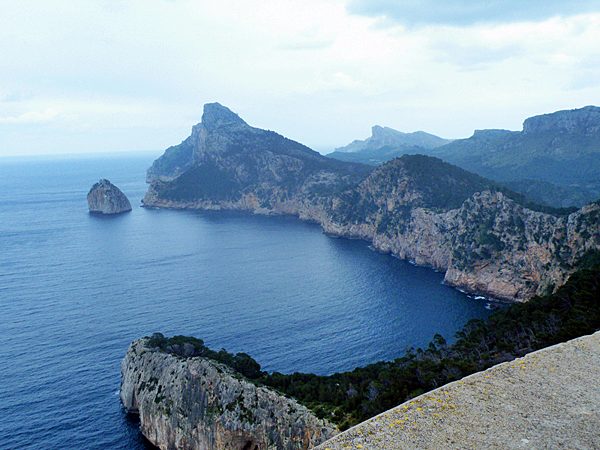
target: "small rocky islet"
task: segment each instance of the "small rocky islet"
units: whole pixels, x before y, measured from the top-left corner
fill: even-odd
[[[101,179],[93,185],[87,195],[87,200],[90,213],[104,215],[114,215],[132,211],[130,202],[125,194],[116,186],[106,179]]]

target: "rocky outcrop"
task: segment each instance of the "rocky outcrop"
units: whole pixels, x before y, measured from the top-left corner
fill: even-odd
[[[593,203],[570,215],[556,215],[527,207],[519,195],[499,187],[496,183],[434,158],[421,155],[403,156],[374,169],[362,165],[330,160],[301,145],[269,131],[252,128],[236,115],[221,105],[206,105],[202,123],[195,126],[191,136],[175,152],[181,151],[190,157],[169,166],[169,151],[155,163],[149,172],[150,186],[144,200],[145,206],[206,209],[235,209],[261,214],[291,214],[320,224],[327,233],[368,240],[376,249],[446,272],[445,279],[448,284],[470,291],[502,299],[524,301],[536,294],[541,294],[562,285],[586,251],[600,248],[600,204]],[[180,173],[181,166],[189,168]]]
[[[132,210],[129,200],[121,190],[106,179],[101,179],[96,183],[94,184],[87,195],[87,199],[90,213],[110,215],[128,212]]]
[[[223,202],[244,204],[243,198],[256,194],[257,201],[263,201],[268,197],[269,201],[284,204],[297,198],[319,197],[355,184],[372,169],[360,164],[348,164],[327,158],[301,144],[286,138],[274,132],[251,127],[229,109],[217,103],[205,104],[201,123],[194,126],[191,135],[179,145],[168,149],[165,154],[155,161],[147,174],[147,179],[151,184],[151,190],[144,200],[144,204],[152,204],[163,197],[179,201],[212,203],[217,205]],[[180,178],[178,186],[168,183],[176,178]],[[273,208],[270,203],[260,204],[266,208]]]
[[[234,450],[299,449],[308,449],[332,437],[337,431],[333,425],[314,416],[312,412],[295,401],[265,387],[257,386],[227,366],[205,357],[194,356],[194,347],[184,343],[176,354],[151,346],[149,338],[132,342],[121,365],[121,400],[128,412],[139,414],[141,431],[150,442],[162,449]]]
[[[597,385],[597,369],[600,362],[600,331],[592,335],[579,338],[531,353],[524,357],[498,365],[420,396],[368,420],[342,433],[318,447],[322,450],[355,449],[441,449],[492,448],[514,449],[533,448],[600,448],[600,442],[600,391]]]

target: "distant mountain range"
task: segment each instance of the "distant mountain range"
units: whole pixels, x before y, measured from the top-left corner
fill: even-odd
[[[356,140],[346,146],[338,148],[334,151],[341,153],[355,153],[364,151],[375,150],[382,148],[400,146],[414,147],[415,146],[430,149],[438,147],[451,142],[451,140],[445,139],[423,131],[419,131],[408,133],[401,132],[391,128],[377,125],[372,127],[372,135],[368,138],[364,140]]]
[[[589,205],[578,211],[558,211],[529,204],[519,195],[490,180],[436,158],[422,155],[405,155],[376,167],[327,158],[303,145],[273,132],[252,127],[224,106],[215,103],[205,105],[202,122],[193,127],[191,136],[156,160],[148,172],[149,189],[144,199],[144,206],[186,209],[218,209],[241,210],[261,214],[290,214],[318,223],[329,234],[367,240],[377,249],[445,272],[446,283],[495,297],[522,301],[563,284],[587,251],[600,248],[600,202]]]
[[[427,151],[441,146],[452,141],[423,131],[419,131],[408,133],[401,132],[388,127],[383,127],[376,125],[372,127],[372,135],[368,138],[364,140],[356,140],[346,146],[338,148],[327,156],[344,161],[365,163],[366,164],[377,165],[404,154],[408,154],[427,153]]]
[[[416,133],[387,132],[385,141],[374,136],[364,141],[357,141],[330,154],[333,158],[376,165],[405,154],[423,154],[437,157],[463,168],[500,182],[537,202],[554,206],[580,206],[600,197],[600,107],[588,106],[580,109],[568,110],[532,117],[525,120],[522,131],[492,130],[477,130],[470,138],[448,141],[419,131],[431,138],[426,145],[400,140],[401,136],[411,136]],[[393,136],[399,137],[394,142]],[[430,145],[435,142],[441,145]]]

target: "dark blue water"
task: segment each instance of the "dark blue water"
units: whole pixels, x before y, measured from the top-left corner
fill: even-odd
[[[108,177],[128,195],[133,205],[138,205],[145,191],[144,174],[154,155],[52,160],[0,160],[0,448],[144,448],[136,425],[125,417],[118,402],[119,364],[130,341],[159,330],[166,334],[190,334],[203,338],[210,347],[250,353],[268,370],[316,372],[326,374],[401,355],[406,347],[426,344],[437,331],[449,337],[469,319],[486,317],[485,305],[441,284],[442,275],[372,251],[362,242],[326,237],[318,227],[285,217],[260,217],[242,214],[151,210],[134,207],[133,213],[111,218],[89,216],[86,207],[86,191],[100,177]]]

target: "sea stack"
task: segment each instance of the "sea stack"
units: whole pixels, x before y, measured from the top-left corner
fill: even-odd
[[[96,183],[94,184],[87,195],[87,199],[90,213],[98,214],[111,215],[118,214],[131,211],[132,209],[130,202],[124,193],[107,179],[101,179]]]

